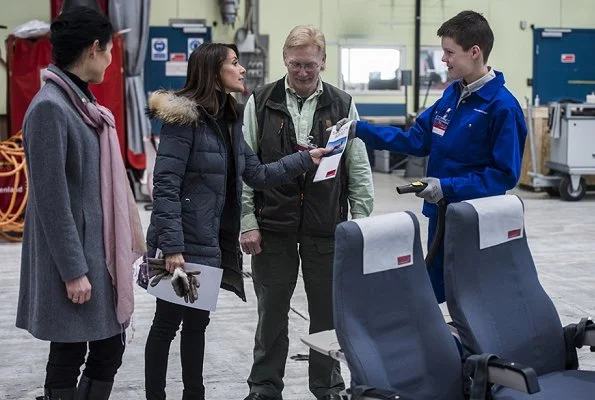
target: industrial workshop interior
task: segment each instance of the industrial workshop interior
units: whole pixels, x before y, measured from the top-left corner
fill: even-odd
[[[0,400],[315,400],[595,400],[595,188],[595,0],[0,0]]]

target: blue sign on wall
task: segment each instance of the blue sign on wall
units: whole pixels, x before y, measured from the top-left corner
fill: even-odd
[[[550,102],[569,99],[584,103],[587,94],[595,91],[595,29],[583,29],[539,28],[534,30],[533,83],[533,99],[538,94],[542,104],[546,104]]]
[[[186,78],[184,73],[185,69],[185,61],[180,56],[186,54],[189,56],[194,49],[198,48],[201,44],[206,43],[211,41],[211,28],[207,27],[206,33],[201,34],[193,33],[184,33],[182,29],[170,27],[150,27],[147,54],[144,65],[144,83],[147,94],[158,89],[179,89],[184,85]],[[161,127],[159,123],[153,120],[151,120],[152,135],[159,135]]]

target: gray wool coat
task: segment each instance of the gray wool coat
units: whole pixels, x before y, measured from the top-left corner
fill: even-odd
[[[16,326],[26,330],[39,339],[58,342],[84,342],[104,339],[121,333],[124,328],[116,320],[114,290],[105,262],[100,191],[99,139],[96,132],[85,124],[64,91],[49,80],[35,97],[27,110],[23,129],[24,145],[29,177],[29,192],[22,249],[21,274]],[[81,305],[72,303],[67,297],[65,282],[86,274],[92,286],[91,300]],[[81,90],[55,66],[50,69],[64,78],[79,96],[84,96]]]

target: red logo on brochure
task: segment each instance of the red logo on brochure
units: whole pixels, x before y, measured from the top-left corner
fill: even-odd
[[[517,229],[509,231],[508,232],[508,239],[516,238],[521,236],[521,229]]]
[[[332,170],[331,170],[327,172],[325,176],[326,178],[335,176],[336,174],[336,169]]]
[[[411,263],[411,255],[407,255],[405,256],[401,256],[397,258],[397,264],[398,266]]]

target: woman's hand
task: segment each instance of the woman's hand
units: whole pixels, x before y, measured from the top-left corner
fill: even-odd
[[[324,155],[333,151],[335,149],[333,148],[317,148],[315,149],[309,150],[310,154],[315,165],[319,165]]]
[[[91,295],[92,287],[86,275],[81,276],[81,277],[70,280],[65,283],[67,294],[69,300],[76,304],[83,304],[91,299]]]
[[[165,266],[167,270],[170,274],[174,272],[176,268],[184,268],[184,265],[185,261],[183,257],[182,253],[173,253],[175,254],[171,254],[165,255]]]

